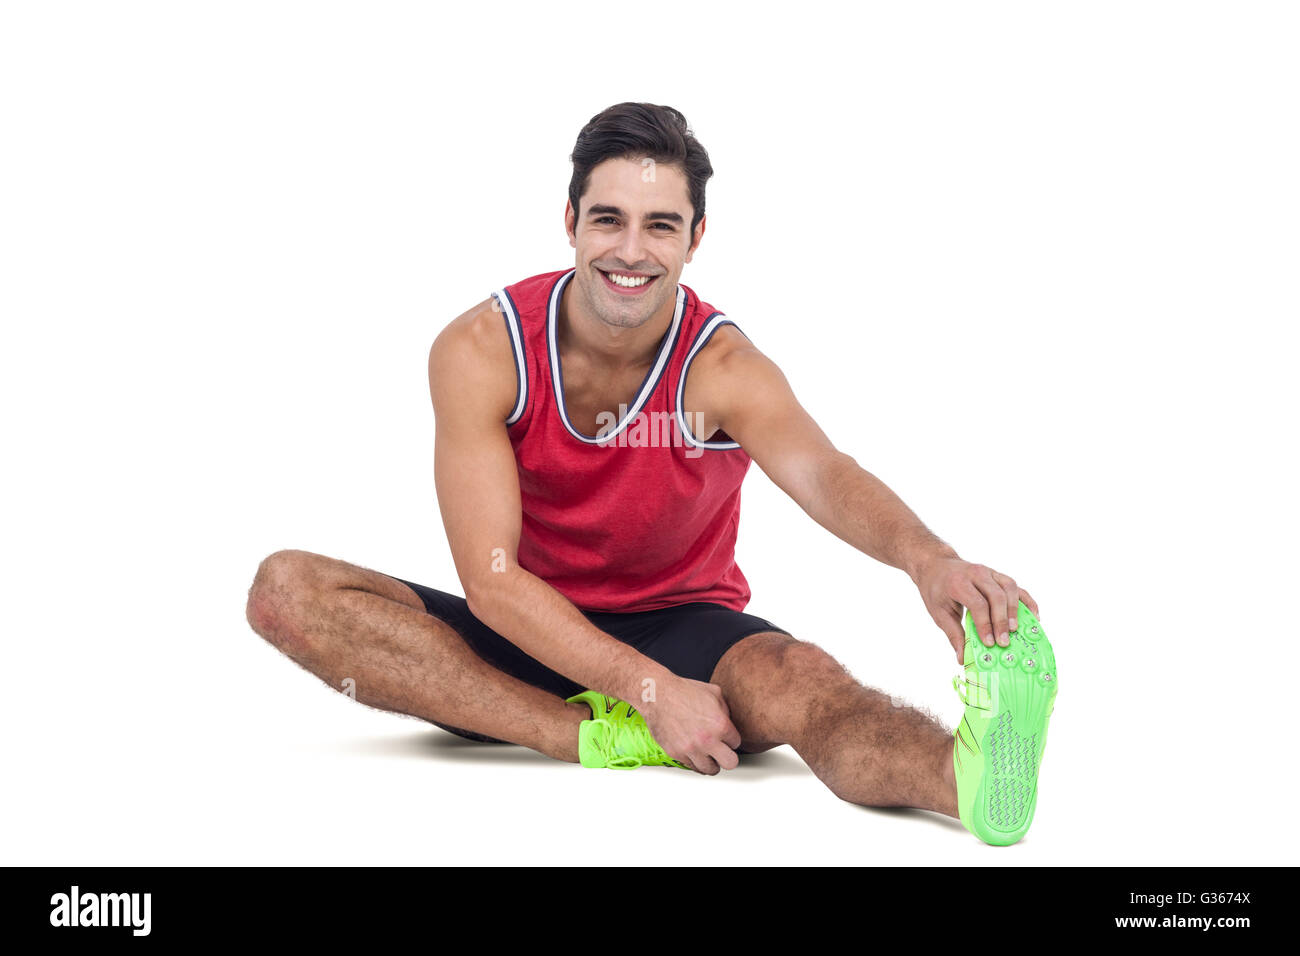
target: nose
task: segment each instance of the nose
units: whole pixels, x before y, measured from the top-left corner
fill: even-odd
[[[624,229],[617,250],[619,256],[622,260],[624,267],[635,272],[638,263],[643,262],[644,250],[644,245],[641,233],[637,227]]]

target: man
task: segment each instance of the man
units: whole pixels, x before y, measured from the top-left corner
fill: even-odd
[[[380,708],[416,715],[464,737],[520,744],[562,760],[606,768],[665,763],[710,775],[738,766],[738,756],[788,743],[837,797],[863,805],[919,807],[958,817],[988,843],[1014,843],[1029,827],[1056,674],[1033,599],[1009,576],[961,559],[878,480],[837,449],[798,403],[780,370],[735,324],[677,281],[703,239],[709,158],[676,109],[625,102],[596,115],[577,137],[565,223],[576,264],[507,286],[455,319],[436,338],[429,355],[430,390],[436,418],[435,482],[446,532],[465,598],[303,551],[280,551],[263,561],[249,595],[248,619],[256,631],[334,687],[353,677],[356,699]],[[817,522],[866,554],[907,572],[967,671],[967,716],[956,736],[924,714],[858,683],[826,651],[744,611],[751,592],[733,557],[742,481],[752,459]]]

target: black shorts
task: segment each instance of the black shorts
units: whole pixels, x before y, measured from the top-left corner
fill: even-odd
[[[768,631],[790,633],[766,620],[713,603],[695,602],[656,610],[636,612],[581,611],[593,625],[683,677],[708,683],[719,660],[730,647],[748,635]],[[542,664],[476,618],[462,597],[399,578],[394,578],[412,589],[422,599],[427,612],[451,626],[481,658],[493,666],[525,682],[566,699],[587,689]],[[480,735],[447,727],[443,728],[473,739],[485,739]]]

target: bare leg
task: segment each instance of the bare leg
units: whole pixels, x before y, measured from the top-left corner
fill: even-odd
[[[858,683],[841,664],[820,648],[779,633],[767,632],[747,637],[730,648],[716,666],[711,680],[723,690],[733,723],[740,732],[745,750],[756,752],[789,743],[820,779],[840,798],[860,805],[916,807],[958,817],[951,732],[923,711],[894,702],[888,695]]]
[[[369,705],[525,746],[557,759],[578,762],[578,724],[592,715],[586,705],[572,704],[494,668],[477,655],[453,628],[428,613],[420,599],[409,587],[385,575],[310,552],[280,550],[262,561],[249,594],[246,617],[256,632],[329,685],[341,691],[349,677],[357,700]]]

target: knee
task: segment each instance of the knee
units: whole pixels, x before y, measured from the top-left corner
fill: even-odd
[[[783,682],[790,684],[812,684],[820,686],[828,683],[832,685],[843,679],[852,679],[845,667],[824,649],[813,643],[792,639],[780,645],[777,672]]]
[[[796,688],[828,682],[834,684],[844,678],[852,680],[844,666],[818,645],[799,640],[785,632],[763,632],[746,638],[724,656],[714,674],[715,682],[746,688],[751,694],[769,700],[786,696],[781,692]]]
[[[805,741],[809,732],[816,734],[828,712],[843,705],[848,687],[854,680],[845,667],[829,653],[816,644],[795,639],[789,639],[773,647],[763,682],[760,707],[769,726],[776,731],[777,739],[789,744]]]
[[[828,703],[840,699],[846,682],[853,681],[846,669],[821,647],[780,632],[764,632],[745,639],[724,657],[714,676],[714,681],[723,687],[734,717],[740,720],[745,750],[759,752],[774,745],[800,741],[809,723]]]
[[[310,554],[302,551],[282,550],[269,555],[260,563],[249,591],[246,609],[246,619],[254,631],[280,648],[302,640],[298,610],[311,583]]]

